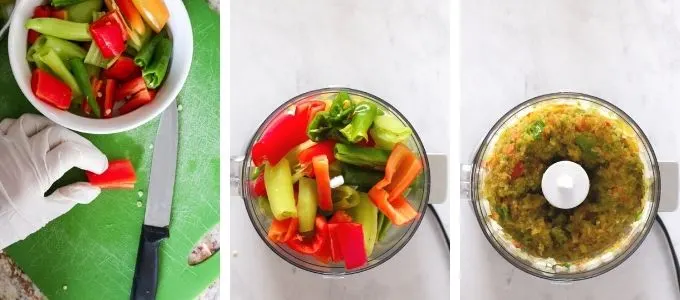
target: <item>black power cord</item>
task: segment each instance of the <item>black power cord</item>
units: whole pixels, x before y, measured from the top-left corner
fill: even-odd
[[[439,226],[444,237],[447,245],[447,247],[450,252],[450,240],[442,221],[439,215],[436,210],[432,204],[428,204],[428,210],[432,212],[435,217],[437,222],[438,222]]]
[[[671,239],[667,229],[663,221],[659,215],[657,214],[655,218],[656,218],[656,220],[659,224],[664,234],[669,246],[674,264],[674,266],[676,274],[676,278],[678,285],[679,291],[680,289],[680,265],[678,261],[678,258],[675,251],[674,246]]]

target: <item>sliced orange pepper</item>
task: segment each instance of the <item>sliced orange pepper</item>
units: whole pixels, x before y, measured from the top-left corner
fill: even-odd
[[[404,192],[422,170],[423,167],[421,162],[416,155],[409,150],[405,145],[398,143],[391,152],[385,168],[385,177],[369,190],[369,197],[376,206],[390,219],[392,223],[398,226],[406,223],[414,219],[418,214],[403,197]]]
[[[297,233],[298,227],[299,222],[297,218],[290,218],[280,221],[275,219],[273,220],[268,232],[268,238],[275,242],[285,243],[291,239]]]
[[[312,164],[314,172],[317,185],[318,204],[321,209],[325,211],[332,211],[333,209],[331,194],[330,180],[329,165],[328,158],[324,155],[320,155],[312,158]]]
[[[163,0],[132,0],[135,7],[142,17],[151,28],[157,33],[161,31],[167,22],[169,18],[169,11]]]

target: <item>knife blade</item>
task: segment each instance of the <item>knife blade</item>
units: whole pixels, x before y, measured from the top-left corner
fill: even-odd
[[[155,299],[158,280],[159,251],[162,240],[169,237],[169,228],[177,160],[178,126],[177,107],[175,101],[162,113],[157,135],[154,144],[146,211],[138,251],[137,260],[130,299],[137,300]]]

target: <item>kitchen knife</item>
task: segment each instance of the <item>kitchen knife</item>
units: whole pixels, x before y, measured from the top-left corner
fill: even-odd
[[[147,204],[138,251],[131,295],[131,300],[155,299],[158,280],[159,251],[162,240],[169,237],[169,225],[170,221],[177,157],[178,132],[177,107],[175,101],[162,113],[158,131],[154,146],[148,192]]]

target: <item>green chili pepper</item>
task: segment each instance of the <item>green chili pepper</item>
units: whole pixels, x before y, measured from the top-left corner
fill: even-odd
[[[361,224],[364,237],[364,244],[367,257],[371,255],[376,241],[378,228],[378,209],[369,198],[368,194],[364,193],[359,193],[359,201],[358,205],[348,210],[348,212],[352,218],[353,222]]]
[[[61,7],[65,6],[74,5],[78,4],[86,0],[51,0],[51,5],[54,7]]]
[[[382,149],[391,150],[397,143],[402,142],[410,136],[412,132],[410,128],[406,126],[398,119],[394,115],[384,114],[376,117],[373,126],[370,130],[370,134],[375,142],[377,147]]]
[[[311,140],[316,142],[328,139],[332,139],[342,143],[350,143],[341,132],[340,130],[351,122],[355,107],[354,103],[351,100],[346,92],[339,92],[336,96],[328,112],[318,112],[310,123],[307,129],[308,136]]]
[[[343,185],[332,190],[333,210],[346,210],[352,208],[359,204],[360,199],[359,194],[356,190],[351,187]]]
[[[368,140],[368,131],[376,118],[377,110],[376,105],[370,102],[364,102],[355,106],[354,113],[350,123],[342,129],[340,131],[347,140],[352,143],[356,143],[363,140]]]
[[[96,117],[101,117],[100,110],[98,103],[89,79],[89,75],[85,66],[82,60],[75,58],[70,60],[70,65],[74,76],[77,83],[84,95],[92,111]]]
[[[27,59],[32,62],[33,61],[32,57],[34,53],[49,49],[53,50],[63,61],[67,61],[73,58],[83,59],[86,55],[86,51],[76,44],[65,40],[50,36],[41,35],[27,51]]]
[[[260,213],[264,215],[269,218],[273,218],[274,217],[272,213],[270,203],[267,197],[261,196],[256,199]]]
[[[353,186],[357,186],[361,188],[368,189],[372,187],[377,183],[384,178],[384,173],[382,172],[365,169],[345,164],[342,164],[342,174],[345,184]]]
[[[299,178],[298,195],[298,201],[297,205],[299,224],[299,232],[303,234],[313,232],[315,225],[315,221],[317,209],[317,186],[315,180],[305,177]]]
[[[27,60],[30,62],[35,62],[34,55],[39,52],[39,51],[42,47],[44,45],[45,41],[46,40],[45,35],[40,35],[36,40],[33,45],[31,45],[27,51]]]
[[[31,56],[33,61],[36,65],[37,68],[48,71],[49,72],[54,75],[54,74],[50,69],[48,65],[47,65],[41,60],[40,55],[38,52],[36,52]]]
[[[42,34],[67,40],[78,41],[91,41],[92,39],[89,32],[89,23],[80,23],[62,20],[55,18],[34,18],[28,20],[25,25],[26,29],[31,29]]]
[[[150,41],[144,45],[136,56],[135,55],[134,61],[139,67],[144,68],[150,64],[156,48],[159,43],[163,37],[161,34],[156,34]]]
[[[265,166],[264,180],[268,198],[271,206],[272,213],[277,220],[282,220],[293,217],[297,217],[297,210],[293,190],[293,184],[291,176],[291,170],[288,162],[284,157],[274,166],[267,164]]]
[[[527,130],[527,132],[534,140],[538,140],[540,138],[544,128],[545,127],[545,123],[541,120],[537,120],[536,122],[535,120]]]
[[[81,102],[79,98],[82,94],[82,92],[78,85],[76,80],[67,67],[64,63],[54,51],[50,49],[41,49],[41,50],[38,56],[43,63],[48,66],[50,70],[66,84],[71,88],[74,99],[77,105]]]
[[[580,149],[581,149],[583,154],[583,158],[590,161],[597,159],[597,154],[591,149],[596,145],[596,141],[594,137],[587,135],[582,134],[575,137],[575,142]]]
[[[355,105],[350,98],[347,92],[338,92],[328,112],[329,120],[331,124],[344,126],[350,123],[352,115],[355,109]]]
[[[392,224],[390,220],[381,212],[378,212],[378,220],[382,219],[382,222],[381,222],[378,230],[377,239],[378,242],[382,241],[386,236],[388,231]]]
[[[373,148],[369,148],[337,143],[334,149],[334,154],[336,159],[345,163],[365,167],[370,167],[376,169],[384,169],[391,151],[389,151]]]
[[[261,165],[261,166],[253,168],[251,171],[250,178],[250,180],[256,180],[264,169],[264,165]]]
[[[147,86],[152,89],[158,88],[163,81],[166,75],[172,51],[172,42],[166,38],[162,38],[155,49],[152,62],[147,67],[143,68],[142,75]]]
[[[85,0],[83,2],[71,5],[66,8],[69,21],[77,22],[82,23],[89,23],[93,21],[92,13],[100,11],[102,8],[104,3],[100,0]]]

